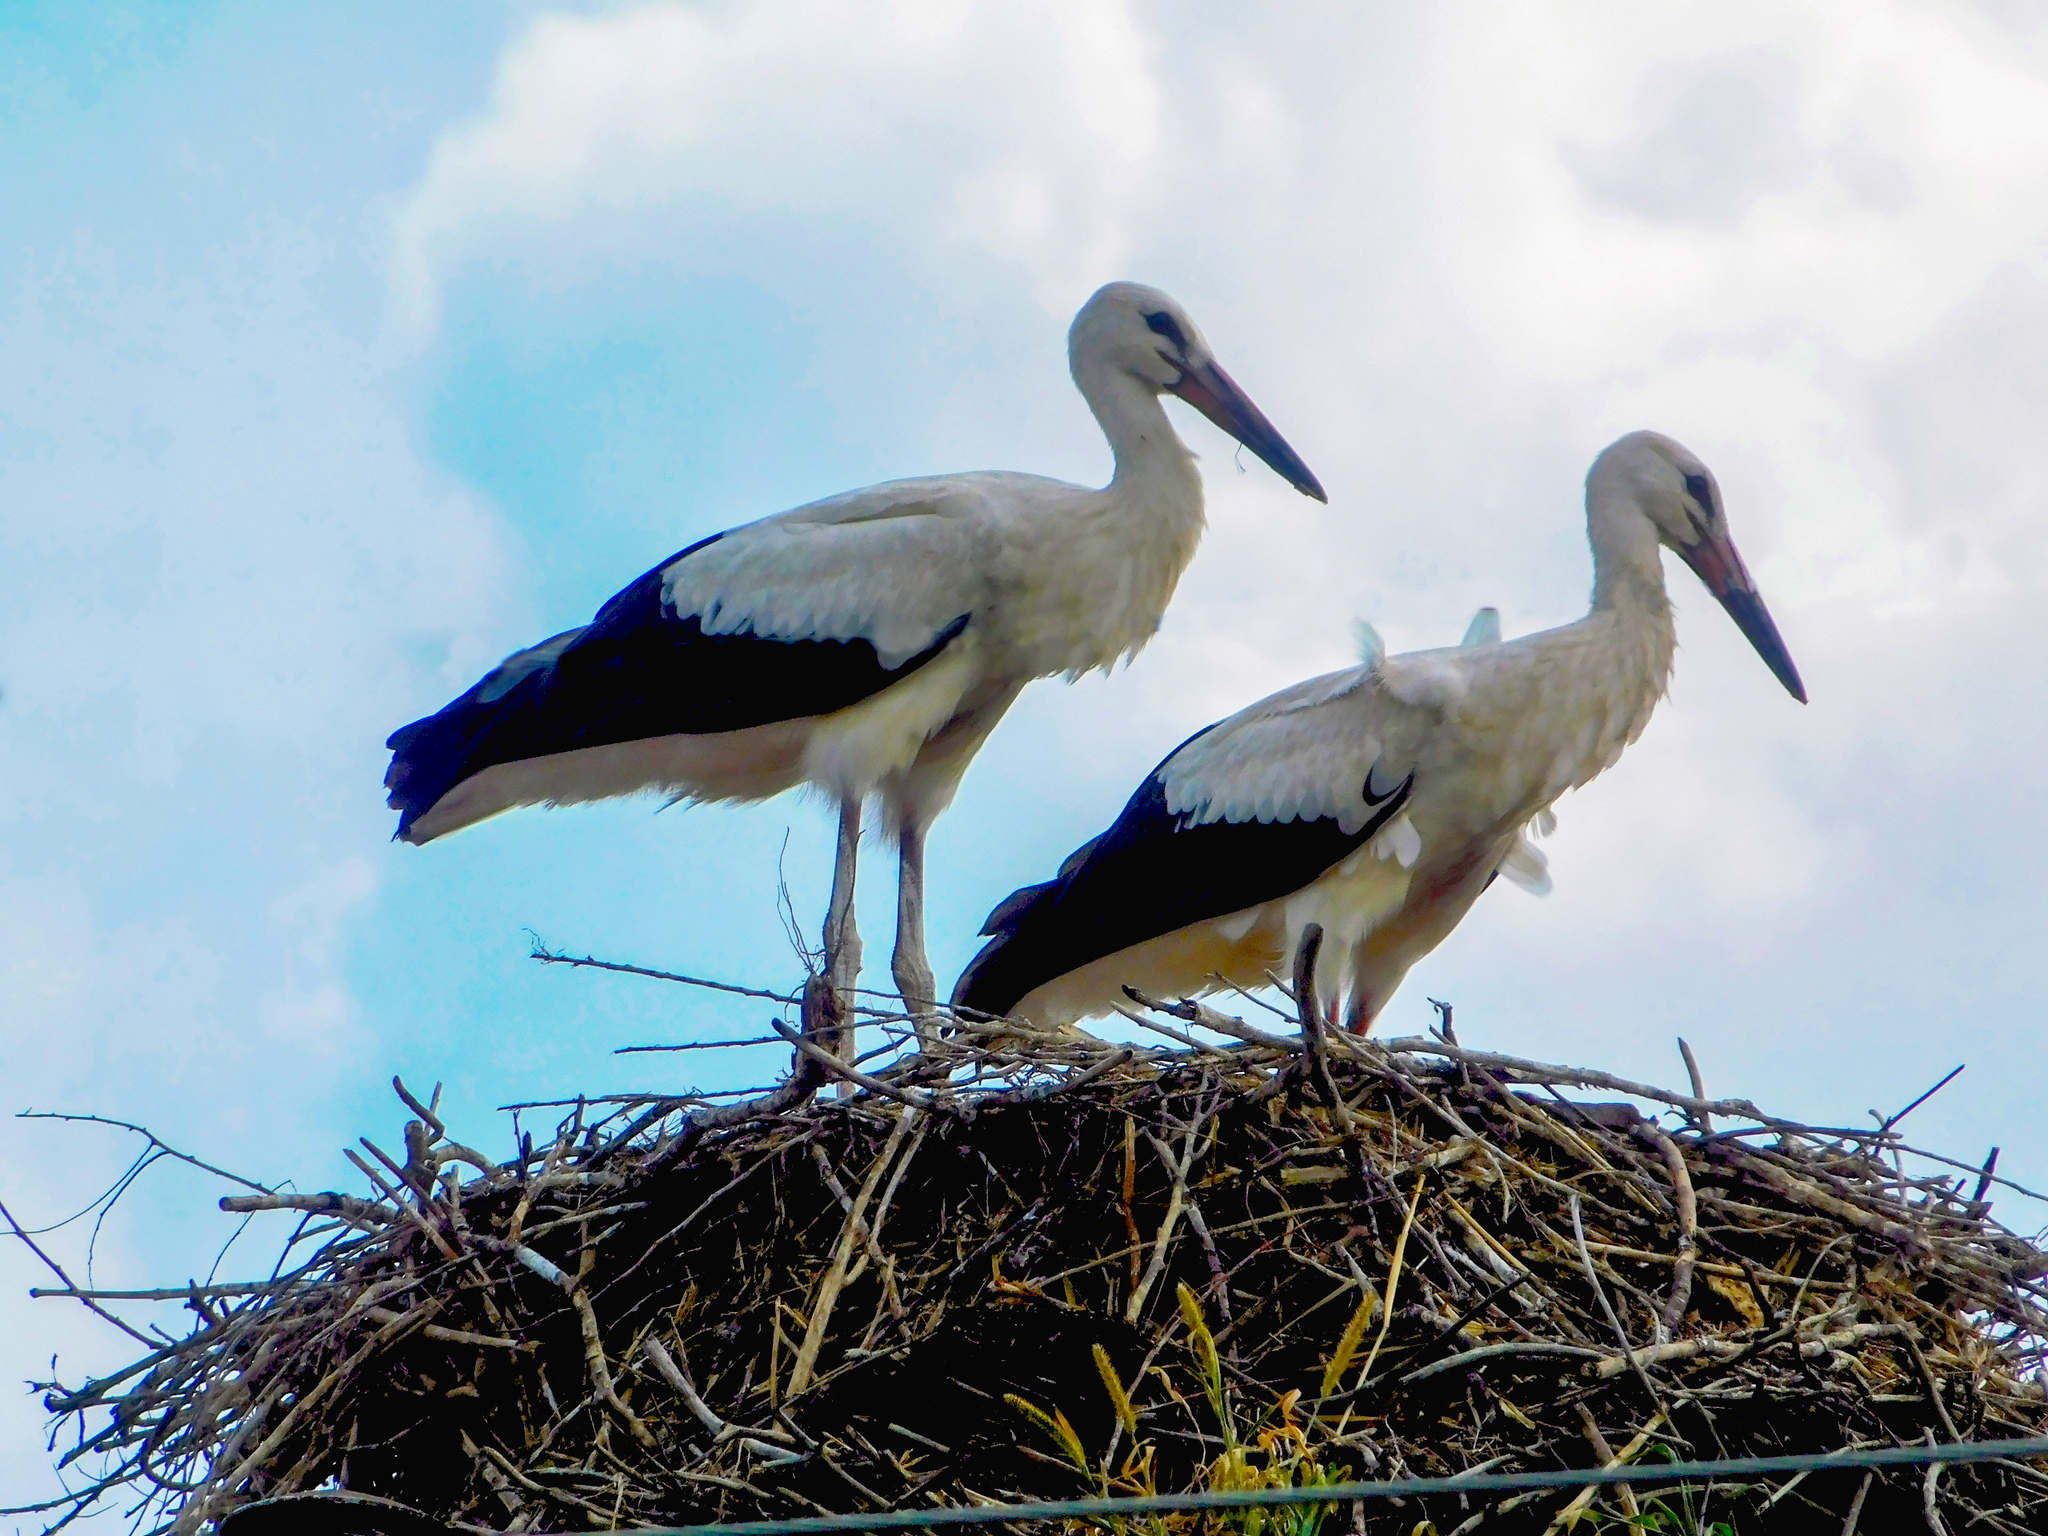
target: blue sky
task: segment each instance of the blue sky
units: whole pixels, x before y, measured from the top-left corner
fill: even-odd
[[[1467,1040],[1672,1081],[1682,1032],[1717,1088],[1819,1120],[1899,1105],[1960,1060],[1972,1068],[1914,1119],[1925,1141],[2048,1180],[2041,1119],[2044,727],[2042,478],[2034,450],[2048,347],[2048,34],[1997,6],[1725,5],[1674,29],[1623,3],[1502,14],[1452,8],[980,7],[787,0],[780,5],[6,7],[0,29],[0,1105],[129,1117],[217,1163],[311,1187],[346,1177],[339,1146],[395,1131],[388,1080],[444,1081],[457,1125],[486,1146],[507,1141],[492,1107],[511,1098],[760,1079],[777,1059],[612,1058],[617,1044],[756,1031],[758,1009],[527,961],[528,930],[561,947],[778,986],[795,976],[776,891],[814,926],[830,859],[824,815],[797,798],[743,811],[622,806],[512,816],[421,851],[389,844],[381,740],[514,647],[574,623],[638,571],[709,530],[895,474],[996,466],[1100,480],[1108,456],[1064,374],[1065,321],[1097,282],[1130,275],[1173,290],[1333,493],[1318,509],[1186,416],[1211,489],[1211,532],[1159,639],[1124,673],[1026,694],[933,842],[933,956],[956,971],[988,906],[1104,825],[1144,770],[1188,731],[1284,683],[1348,661],[1359,616],[1398,649],[1452,641],[1483,602],[1519,633],[1581,612],[1588,578],[1578,483],[1600,445],[1639,425],[1669,431],[1708,459],[1815,702],[1791,706],[1689,576],[1674,573],[1683,648],[1674,696],[1620,768],[1562,805],[1548,900],[1501,887],[1408,982],[1383,1027],[1418,1032],[1431,995],[1453,1000]],[[99,1279],[156,1284],[203,1271],[230,1230],[204,1182],[161,1171],[101,1232]],[[39,1223],[86,1202],[131,1151],[111,1131],[0,1120],[0,1200]],[[110,1362],[119,1345],[27,1288],[37,1273],[0,1249],[0,1382]],[[45,1489],[34,1400],[0,1386],[0,1494]],[[870,955],[886,953],[889,882],[870,881]],[[85,1232],[48,1239],[83,1269]]]

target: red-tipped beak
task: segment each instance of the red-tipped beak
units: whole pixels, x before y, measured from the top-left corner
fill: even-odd
[[[1678,553],[1717,599],[1779,681],[1802,704],[1808,700],[1799,673],[1734,544],[1724,535],[1710,535]]]
[[[1221,367],[1212,362],[1187,369],[1167,388],[1245,446],[1302,493],[1327,504],[1328,498],[1318,480],[1265,416]]]

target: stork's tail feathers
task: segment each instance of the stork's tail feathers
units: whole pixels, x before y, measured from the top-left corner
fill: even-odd
[[[488,706],[477,706],[465,695],[436,714],[408,724],[392,734],[385,744],[394,753],[384,779],[388,806],[401,814],[393,840],[418,843],[429,839],[414,836],[414,824],[467,775],[479,742],[487,734],[493,712]]]
[[[1034,939],[1046,924],[1060,882],[1056,880],[1020,888],[997,905],[980,931],[991,939],[971,960],[955,985],[952,1007],[993,1018],[1004,1017],[1047,976],[1044,959]]]
[[[514,740],[523,708],[533,702],[529,696],[541,694],[557,661],[585,629],[568,630],[510,656],[465,693],[436,713],[399,728],[385,742],[394,755],[384,779],[388,805],[401,813],[394,840],[423,843],[431,838],[413,836],[415,823],[462,781],[485,766],[531,754],[533,744]]]
[[[1110,834],[1106,832],[1080,845],[1063,862],[1054,880],[1020,888],[995,906],[979,932],[992,939],[970,962],[956,984],[952,1005],[995,1017],[1005,1016],[1029,993],[1076,962],[1068,952],[1068,937],[1058,924],[1058,891]]]

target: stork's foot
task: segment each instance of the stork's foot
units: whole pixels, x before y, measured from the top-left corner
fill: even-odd
[[[845,934],[839,944],[828,943],[822,977],[825,988],[832,995],[834,1020],[843,1028],[844,1048],[839,1053],[842,1059],[851,1062],[854,1054],[853,1035],[857,980],[861,962],[861,945],[857,934]]]
[[[850,1033],[845,1027],[845,1015],[839,994],[832,985],[828,974],[814,974],[807,980],[801,1004],[801,1028],[803,1035],[829,1054],[844,1060],[849,1055]]]
[[[892,970],[899,996],[917,1034],[921,1047],[929,1048],[937,1034],[935,978],[929,963],[920,949],[912,949],[899,944],[892,961]]]
[[[861,946],[857,936],[849,936],[847,942],[837,947],[828,947],[824,972],[810,984],[822,994],[821,1015],[830,1031],[830,1043],[820,1042],[850,1068],[857,1059],[856,997],[855,984],[860,968]],[[837,1089],[842,1097],[855,1091],[851,1079],[842,1078]]]

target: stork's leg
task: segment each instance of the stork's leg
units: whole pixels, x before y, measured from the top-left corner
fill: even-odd
[[[936,987],[924,940],[924,875],[925,829],[914,821],[906,820],[899,834],[900,865],[899,870],[897,928],[892,968],[900,997],[918,1033],[921,1044],[930,1045]]]
[[[862,819],[862,801],[855,796],[841,801],[836,859],[831,895],[823,933],[825,986],[828,990],[838,1035],[836,1049],[841,1059],[851,1064],[856,1055],[853,1015],[855,982],[861,965],[861,948],[854,902],[855,878]]]

